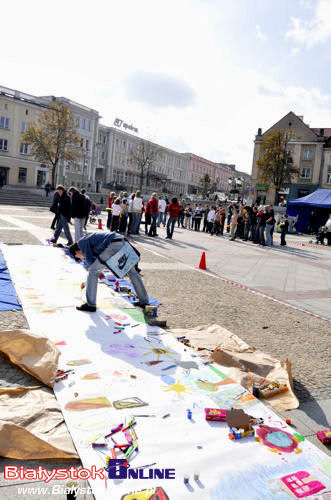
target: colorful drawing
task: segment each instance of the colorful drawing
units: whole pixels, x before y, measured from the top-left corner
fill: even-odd
[[[127,343],[125,344],[110,344],[109,348],[110,354],[115,355],[124,355],[131,358],[136,358],[140,357],[140,355],[139,348],[133,344]]]
[[[123,314],[115,313],[108,313],[106,317],[115,321],[123,321],[128,319],[128,316]]]
[[[153,348],[141,348],[148,351],[143,355],[145,356],[149,354],[155,353],[157,356],[157,361],[161,360],[160,359],[160,356],[164,356],[163,355],[169,358],[174,360],[175,358],[168,354],[178,355],[177,353],[169,349],[163,349],[155,347],[151,347]]]
[[[253,395],[249,393],[241,386],[237,384],[228,384],[223,386],[221,391],[213,392],[206,392],[207,397],[212,400],[216,407],[227,409],[228,408],[237,408],[235,409],[245,408],[257,403]]]
[[[176,383],[174,383],[169,386],[160,386],[164,388],[164,392],[168,392],[172,391],[177,392],[178,397],[181,398],[181,394],[184,393],[191,394],[188,390],[187,391],[188,387],[182,384],[179,378]]]
[[[204,380],[199,379],[195,381],[196,386],[200,389],[212,392],[214,392],[218,391],[219,387],[230,383],[223,380],[218,382],[210,382],[206,380]]]
[[[111,407],[111,404],[106,397],[97,397],[95,398],[90,398],[79,400],[72,401],[67,403],[64,408],[67,410],[72,411],[83,411],[87,410],[103,408],[107,407]]]
[[[81,377],[81,380],[94,380],[101,379],[101,378],[98,373],[91,373],[89,374],[84,375],[86,376]]]
[[[169,498],[167,494],[162,487],[153,487],[153,488],[136,491],[132,493],[126,494],[120,498],[122,499],[120,500],[169,500]]]
[[[192,361],[175,361],[176,365],[182,368],[187,370],[191,369],[195,369],[199,370],[199,366],[196,362]]]
[[[54,345],[58,345],[62,346],[60,345],[64,346],[67,345],[66,341],[62,340],[63,341],[56,341],[55,340]]]
[[[113,407],[117,409],[123,409],[137,407],[141,407],[146,406],[149,404],[144,402],[139,398],[137,397],[130,397],[132,398],[127,398],[120,400],[114,401],[113,403]]]
[[[151,361],[144,362],[141,364],[145,364],[149,366],[153,366],[155,365],[164,362],[161,360],[155,360]]]
[[[86,359],[80,359],[78,360],[74,360],[67,362],[67,365],[74,366],[80,366],[86,364],[90,364],[91,362],[90,360]]]
[[[319,468],[329,477],[331,477],[331,457],[329,458],[327,458],[324,460],[319,464]]]
[[[278,428],[263,425],[256,429],[256,441],[268,447],[272,451],[276,453],[282,452],[289,453],[295,452],[299,454],[302,450],[298,447],[298,442],[301,442],[298,438],[283,430]]]
[[[296,498],[303,498],[317,493],[326,487],[319,481],[314,479],[308,472],[304,471],[299,471],[294,473],[284,476],[279,480],[282,487],[289,493]]]

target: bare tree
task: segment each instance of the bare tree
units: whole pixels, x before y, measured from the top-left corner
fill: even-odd
[[[160,151],[160,149],[154,144],[148,141],[141,140],[137,146],[136,150],[131,154],[130,161],[138,166],[139,173],[138,173],[140,181],[139,186],[140,190],[142,190],[143,184],[149,173],[150,173]]]

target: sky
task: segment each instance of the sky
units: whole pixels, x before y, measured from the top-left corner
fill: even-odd
[[[251,172],[254,140],[258,127],[265,131],[290,111],[303,116],[306,123],[313,127],[331,128],[331,50],[331,0],[93,0],[59,0],[55,1],[33,0],[12,0],[1,5],[2,53],[0,71],[0,85],[35,95],[63,96],[97,110],[101,116],[101,123],[111,126],[117,117],[139,129],[139,136],[180,152],[190,152],[212,161],[235,164],[238,170]]]

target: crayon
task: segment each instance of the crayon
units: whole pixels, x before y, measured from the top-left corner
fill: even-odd
[[[123,425],[123,423],[122,423],[115,427],[116,428],[111,429],[110,433],[104,436],[106,438],[107,438],[118,432],[122,429]]]
[[[96,447],[100,448],[109,446],[106,444],[108,443],[99,443],[93,442],[92,445],[92,447]]]

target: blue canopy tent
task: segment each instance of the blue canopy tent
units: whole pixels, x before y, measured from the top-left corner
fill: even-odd
[[[297,231],[302,232],[308,232],[309,216],[313,210],[315,214],[315,224],[316,230],[321,226],[325,224],[331,210],[331,190],[323,189],[317,189],[317,190],[303,197],[293,200],[287,202],[287,214],[290,216],[298,216],[298,221],[296,227]]]

